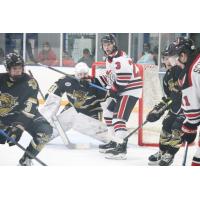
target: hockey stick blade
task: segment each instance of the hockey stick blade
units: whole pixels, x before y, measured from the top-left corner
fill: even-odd
[[[0,134],[7,138],[7,139],[13,143],[26,153],[27,153],[27,155],[31,157],[33,159],[34,159],[39,163],[44,166],[48,166],[46,164],[39,159],[37,157],[33,156],[33,154],[28,151],[21,145],[17,142],[11,137],[8,136],[4,131],[0,129]]]
[[[53,122],[63,142],[65,146],[69,148],[70,149],[87,149],[91,148],[91,144],[90,143],[86,144],[78,144],[72,143],[69,139],[67,135],[63,129],[63,128],[60,123],[58,118],[56,117],[58,116],[53,116]]]

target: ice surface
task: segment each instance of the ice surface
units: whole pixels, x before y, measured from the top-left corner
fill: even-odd
[[[111,165],[124,166],[148,166],[148,156],[157,151],[157,147],[141,147],[137,145],[137,135],[134,135],[131,139],[130,137],[131,144],[128,145],[127,160],[109,160],[104,158],[104,154],[99,153],[98,146],[100,142],[87,136],[81,134],[73,130],[71,130],[67,133],[71,141],[71,142],[79,144],[92,144],[92,147],[87,149],[68,149],[63,143],[60,137],[55,139],[47,145],[39,155],[38,158],[50,166],[93,166],[107,166]],[[0,145],[0,166],[16,166],[20,157],[21,157],[23,153],[22,150],[15,146],[9,148],[7,144],[5,145]],[[177,154],[174,161],[173,166],[180,166],[182,163],[184,151],[184,148],[181,148]],[[26,147],[31,139],[31,137],[25,132],[22,138],[19,143]],[[190,165],[192,157],[194,154],[196,148],[197,147],[193,146],[189,148],[187,161],[187,165]],[[35,165],[41,165],[35,161],[34,162]]]

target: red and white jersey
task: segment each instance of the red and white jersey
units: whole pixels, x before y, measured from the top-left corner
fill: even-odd
[[[142,86],[143,84],[141,76],[139,69],[137,65],[133,63],[132,59],[127,56],[125,52],[121,51],[118,51],[115,56],[110,59],[108,58],[106,61],[106,74],[102,75],[100,78],[101,83],[109,89],[114,86],[114,87],[118,89],[118,92],[120,96],[128,95],[140,98],[142,94]]]
[[[194,59],[192,63],[188,66],[186,66],[186,71],[185,75],[181,79],[179,84],[181,83],[183,87],[182,92],[182,106],[184,113],[186,117],[186,121],[191,124],[199,124],[200,122],[200,54],[198,54]]]

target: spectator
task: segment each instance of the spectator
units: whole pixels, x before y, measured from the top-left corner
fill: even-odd
[[[2,48],[0,48],[0,64],[3,64],[4,58],[5,60],[4,56],[4,52]]]
[[[155,65],[154,56],[152,52],[150,50],[150,44],[148,43],[144,43],[143,46],[143,52],[141,58],[136,62],[139,64],[150,64]]]
[[[49,43],[50,42],[46,42],[43,44],[43,48],[41,52],[39,53],[38,58],[38,62],[40,62],[42,64],[50,66],[56,66],[54,65],[58,64],[56,57],[56,55],[54,51],[52,49]]]
[[[92,55],[90,53],[89,49],[85,48],[84,50],[83,48],[83,57],[82,57],[78,60],[78,64],[80,62],[84,62],[85,63],[90,67],[91,67],[94,61],[94,59]]]
[[[63,54],[63,66],[72,67],[76,66],[75,65],[75,63],[72,57],[69,53],[68,51],[64,51]]]

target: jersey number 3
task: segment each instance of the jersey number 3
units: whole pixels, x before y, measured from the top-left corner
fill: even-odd
[[[116,68],[118,71],[121,67],[121,63],[119,62],[115,62],[116,66]]]

